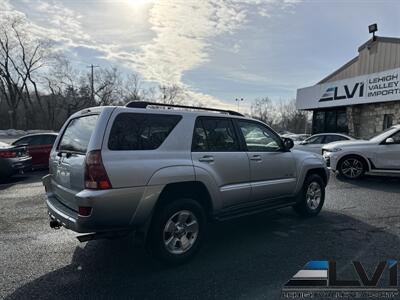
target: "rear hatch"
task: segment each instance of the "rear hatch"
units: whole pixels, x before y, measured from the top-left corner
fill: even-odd
[[[85,165],[85,159],[89,143],[99,117],[98,113],[78,117],[70,120],[61,137],[54,151],[52,152],[49,165],[51,177],[51,188],[55,196],[60,202],[74,211],[78,211],[78,205],[75,199],[75,195],[84,189]]]

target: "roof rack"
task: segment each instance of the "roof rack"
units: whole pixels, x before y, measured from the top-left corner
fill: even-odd
[[[221,112],[226,113],[230,115],[240,116],[244,116],[244,115],[238,112],[230,110],[226,110],[211,108],[200,107],[192,106],[181,105],[169,104],[150,102],[144,101],[132,101],[128,103],[124,106],[131,108],[146,108],[149,106],[154,106],[171,107],[178,108],[193,109],[211,111]]]

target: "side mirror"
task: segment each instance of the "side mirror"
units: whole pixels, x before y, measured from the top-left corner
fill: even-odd
[[[385,144],[394,144],[395,142],[393,138],[388,138],[385,140]]]
[[[288,138],[283,138],[283,140],[282,138],[285,150],[287,150],[287,151],[294,147],[294,143],[292,139]]]

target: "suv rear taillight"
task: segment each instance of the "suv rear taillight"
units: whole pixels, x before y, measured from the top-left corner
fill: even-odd
[[[100,150],[94,150],[87,153],[85,163],[85,188],[90,189],[108,189],[112,188],[111,184],[103,164]]]

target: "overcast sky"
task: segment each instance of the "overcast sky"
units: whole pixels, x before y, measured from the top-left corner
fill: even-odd
[[[151,84],[164,83],[168,84],[175,83],[185,87],[194,96],[210,106],[232,103],[236,97],[243,97],[248,104],[256,97],[268,96],[274,100],[295,98],[297,88],[312,85],[357,55],[357,48],[370,37],[367,28],[369,24],[377,22],[379,28],[378,35],[400,37],[400,1],[394,0],[359,1],[353,0],[334,1],[260,0],[169,0],[161,1],[139,0],[100,1],[70,0],[60,1],[0,0],[1,14],[19,14],[26,17],[39,34],[43,34],[56,41],[57,47],[72,59],[78,68],[84,68],[91,63],[101,66],[116,65],[126,72],[132,70],[137,72]]]

